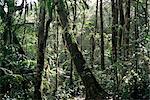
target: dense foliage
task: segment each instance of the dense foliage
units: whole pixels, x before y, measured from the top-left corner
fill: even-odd
[[[150,95],[150,87],[149,83],[150,79],[150,36],[149,25],[150,21],[149,12],[150,12],[148,0],[102,0],[97,0],[97,2],[92,0],[44,0],[34,1],[23,0],[20,2],[16,0],[0,0],[0,79],[0,99],[5,100],[30,100],[35,99],[41,100],[40,95],[43,100],[81,100],[85,98],[88,100],[99,100],[104,98],[113,98],[113,100],[148,100]],[[39,97],[35,98],[40,93]],[[44,64],[42,67],[42,60]],[[93,97],[90,95],[96,96],[98,97]]]

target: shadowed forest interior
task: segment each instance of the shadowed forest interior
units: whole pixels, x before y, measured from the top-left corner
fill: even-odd
[[[150,100],[150,13],[150,0],[0,0],[0,100]]]

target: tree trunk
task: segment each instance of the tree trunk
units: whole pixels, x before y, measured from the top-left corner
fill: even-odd
[[[100,31],[101,35],[101,69],[104,70],[105,69],[104,56],[104,41],[103,28],[103,5],[102,7],[103,2],[104,1],[100,0],[100,25],[101,25],[100,29],[101,33]]]
[[[119,41],[118,45],[119,43],[118,49],[119,47],[119,56],[123,55],[122,54],[122,46],[123,48],[122,44],[125,42],[123,42],[124,34],[124,23],[125,25],[124,16],[123,4],[123,0],[119,0],[119,5],[120,19],[120,26],[121,26],[119,30],[119,39],[118,43]]]
[[[114,0],[111,0],[112,4],[112,59],[113,61],[111,62],[115,63],[117,60],[117,31],[118,19],[118,15],[117,2],[114,2]]]
[[[124,46],[125,44],[124,48],[125,52],[124,51],[124,56],[127,60],[129,53],[129,40],[130,26],[130,0],[127,0],[126,3],[126,7],[125,20],[125,29],[124,42]]]
[[[55,92],[55,95],[57,99],[57,94],[58,86],[59,82],[58,84],[58,76],[59,78],[58,74],[59,62],[59,31],[58,20],[58,16],[57,18],[57,21],[56,32],[57,30],[56,34],[57,32],[56,37],[56,43],[54,44],[54,48],[56,52],[56,82],[55,87],[56,85],[55,90],[56,88]]]
[[[99,100],[103,98],[106,98],[108,95],[100,86],[96,80],[96,79],[89,68],[87,66],[84,58],[83,57],[82,53],[80,52],[76,42],[72,39],[72,35],[68,32],[68,25],[69,23],[67,17],[68,17],[66,11],[65,6],[63,0],[57,0],[57,11],[60,17],[61,22],[62,26],[62,27],[65,31],[64,30],[63,37],[65,38],[63,38],[65,42],[65,44],[71,55],[73,61],[76,67],[77,71],[81,78],[86,89],[86,100]]]
[[[146,31],[147,37],[148,35],[150,26],[149,23],[148,15],[149,17],[148,9],[149,11],[148,4],[148,0],[146,0],[146,6],[145,10],[146,8],[145,15],[145,20],[146,26],[148,29]],[[150,55],[150,53],[149,49],[147,53],[148,57],[150,57],[149,53]]]
[[[90,52],[91,56],[91,68],[95,67],[94,66],[94,56],[95,44],[95,40],[93,34],[90,39],[91,47],[91,54]]]
[[[98,20],[98,0],[96,2],[96,14],[95,19],[96,17],[95,24],[95,34],[93,35],[96,35],[98,31],[98,26],[97,28],[98,24],[97,26]]]
[[[135,68],[134,69],[137,74],[138,74],[138,66],[139,68],[138,61],[139,61],[138,56],[138,46],[139,48],[138,44],[139,46],[137,39],[138,41],[139,36],[139,32],[137,20],[139,19],[138,14],[138,12],[139,0],[135,1],[135,8],[134,6],[135,10],[134,14],[136,14],[134,16],[136,21],[134,22],[135,28],[134,37],[135,41],[134,39],[135,42],[134,47],[134,52],[135,56],[134,61]],[[139,95],[138,88],[137,83],[138,85],[137,81],[137,77],[134,77],[133,92],[131,93],[131,97],[134,99],[139,99]]]
[[[114,65],[114,70],[115,74],[114,72],[115,77],[114,82],[114,99],[116,99],[114,100],[119,99],[115,96],[118,95],[118,83],[119,85],[118,78],[118,72],[117,66],[115,66],[116,61],[117,63],[117,42],[118,38],[117,40],[117,35],[118,31],[117,33],[118,25],[118,0],[111,0],[112,8],[112,65]]]
[[[135,40],[135,64],[136,68],[135,69],[137,73],[138,65],[138,56],[137,58],[138,54],[137,51],[138,53],[138,49],[139,45],[137,39],[138,41],[139,36],[139,32],[137,20],[139,19],[138,14],[138,12],[139,0],[137,0],[135,6],[135,16],[134,16],[136,20],[134,24],[135,24],[135,30],[134,34]]]
[[[54,8],[54,4],[52,0],[52,2],[49,2],[51,6],[49,9],[49,17],[47,21],[45,21],[46,7],[45,9],[46,4],[45,0],[39,0],[40,5],[39,20],[38,35],[38,41],[37,56],[37,67],[36,65],[35,70],[34,79],[35,77],[34,83],[35,81],[34,86],[34,95],[33,99],[36,100],[42,100],[41,91],[42,74],[43,73],[44,65],[44,57],[46,45],[46,42],[48,35],[49,26],[52,20],[52,9]]]
[[[45,47],[46,43],[44,39],[45,33],[44,34],[45,24],[44,26],[45,22],[45,1],[40,0],[39,3],[40,1],[40,6],[39,21],[38,36],[38,41],[37,56],[37,65],[35,69],[35,85],[34,89],[35,87],[34,94],[34,100],[42,100],[41,94],[41,90],[42,74],[44,66],[44,59]]]

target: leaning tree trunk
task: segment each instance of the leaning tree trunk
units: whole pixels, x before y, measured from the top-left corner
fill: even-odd
[[[61,24],[63,29],[64,29],[63,38],[65,42],[65,44],[71,55],[73,61],[76,67],[77,71],[81,78],[86,89],[86,100],[99,100],[106,98],[107,95],[108,97],[108,95],[102,88],[98,83],[96,79],[89,68],[87,67],[85,59],[84,59],[82,54],[78,47],[76,42],[73,40],[72,36],[69,32],[68,30],[69,22],[67,18],[68,17],[67,14],[63,0],[57,0],[57,11],[60,17]]]

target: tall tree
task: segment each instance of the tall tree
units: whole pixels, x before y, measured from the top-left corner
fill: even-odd
[[[112,63],[115,63],[117,60],[117,34],[118,32],[117,33],[118,19],[118,6],[117,8],[118,4],[117,6],[117,0],[111,0],[112,6]]]
[[[119,44],[118,48],[119,50],[119,54],[121,57],[122,47],[122,43],[123,45],[122,41],[123,43],[124,33],[124,23],[125,25],[124,17],[124,13],[123,4],[123,0],[119,0],[119,8],[120,20],[119,18],[120,23],[119,34],[119,38],[118,43],[119,41],[118,45]]]
[[[98,31],[98,24],[97,26],[98,22],[98,3],[99,5],[98,1],[100,0],[96,0],[96,7],[95,18],[96,18],[95,21],[95,36]]]
[[[103,88],[99,85],[96,79],[89,68],[88,67],[84,58],[83,57],[82,53],[79,50],[77,44],[73,39],[71,34],[70,34],[68,30],[69,22],[67,18],[68,18],[68,16],[65,8],[64,1],[62,0],[57,0],[57,10],[60,17],[61,24],[63,29],[64,29],[64,33],[63,33],[65,44],[71,55],[73,61],[76,67],[77,71],[81,78],[86,89],[86,100],[90,100],[92,99],[96,100],[100,100],[101,98],[106,99],[106,98],[108,95],[109,94],[105,92]]]
[[[126,7],[125,20],[125,29],[124,42],[125,48],[124,51],[125,49],[124,53],[124,57],[127,58],[128,58],[129,52],[129,40],[130,26],[130,0],[127,0],[126,3]]]
[[[135,1],[135,16],[134,14],[135,20],[135,24],[134,22],[135,28],[134,32],[135,42],[135,66],[136,68],[135,69],[137,73],[138,65],[138,56],[137,58],[138,54],[137,51],[138,53],[137,49],[139,45],[138,42],[139,35],[138,22],[137,24],[138,16],[138,10],[139,4],[139,0]]]
[[[118,83],[119,85],[118,76],[118,71],[116,70],[118,70],[116,65],[115,65],[117,61],[117,39],[118,41],[117,36],[118,30],[117,32],[118,28],[118,0],[111,0],[112,12],[112,30],[111,28],[112,34],[112,65],[114,66],[114,70],[115,74],[114,72],[115,77],[114,82],[114,99],[117,99],[116,95],[118,95]]]
[[[50,1],[52,2],[48,2],[49,17],[47,21],[45,20],[46,12],[46,0],[39,0],[40,6],[39,11],[40,9],[39,15],[39,19],[38,34],[38,41],[37,56],[37,64],[35,68],[35,72],[34,77],[35,78],[34,83],[34,100],[42,100],[41,93],[41,89],[42,75],[44,67],[44,57],[46,45],[46,41],[48,36],[48,32],[50,23],[52,20],[52,9],[54,8],[52,4],[54,2]]]
[[[95,43],[95,35],[97,34],[98,30],[98,1],[100,0],[96,0],[96,6],[95,19],[95,30],[94,34],[91,35],[90,40],[90,50],[91,48],[90,53],[90,60],[91,68],[93,68],[94,64],[94,60],[95,46],[96,46]]]
[[[104,1],[100,0],[100,22],[101,28],[100,26],[101,39],[101,67],[103,71],[105,69],[104,56],[104,36],[103,32],[104,34],[103,29],[103,2]]]
[[[39,1],[40,5],[39,20],[38,35],[38,42],[37,57],[37,65],[35,71],[35,85],[34,96],[34,100],[42,100],[41,94],[41,90],[42,74],[44,66],[44,61],[45,45],[46,45],[45,42],[44,38],[45,36],[44,32],[45,28],[45,12],[46,14],[45,7],[45,0],[41,0]]]
[[[135,40],[134,47],[134,52],[135,56],[134,63],[135,68],[134,69],[137,74],[138,74],[138,66],[139,68],[138,61],[139,61],[138,56],[138,46],[139,46],[138,42],[139,34],[138,23],[137,22],[139,17],[138,16],[138,10],[139,4],[139,0],[137,0],[136,2],[135,0],[134,12],[135,10],[134,15],[134,19],[135,17],[134,24],[134,42]],[[137,83],[137,79],[138,81],[137,77],[134,77],[134,78],[133,93],[132,91],[131,96],[133,99],[138,99],[139,97],[139,92]]]
[[[57,99],[57,95],[58,83],[58,75],[59,61],[59,32],[58,19],[58,15],[57,17],[57,21],[56,32],[57,30],[56,35],[56,43],[54,47],[56,51],[56,86],[55,89],[56,87],[55,94]]]
[[[98,1],[100,0],[96,0],[96,6],[95,19],[95,30],[94,35],[93,33],[91,37],[90,38],[91,51],[90,54],[91,58],[90,56],[91,60],[90,59],[91,63],[90,61],[91,65],[91,68],[93,68],[94,64],[94,58],[95,44],[95,35],[97,34],[98,30]]]
[[[146,6],[145,10],[146,8],[145,14],[145,18],[146,28],[148,28],[146,33],[148,36],[149,29],[150,27],[148,17],[149,16],[148,9],[148,0],[146,0]],[[148,57],[149,57],[150,51],[148,51],[147,55],[148,53]]]

